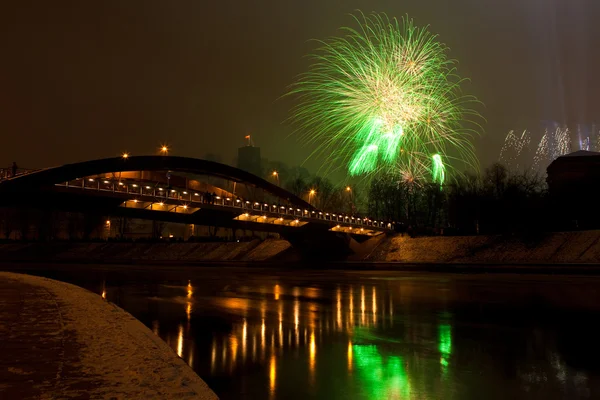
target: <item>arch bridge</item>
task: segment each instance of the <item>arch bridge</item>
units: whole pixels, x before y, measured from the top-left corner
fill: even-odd
[[[347,234],[358,237],[376,236],[393,230],[393,224],[338,212],[326,212],[317,209],[301,198],[276,185],[245,171],[227,165],[200,159],[171,156],[136,156],[101,159],[71,164],[24,173],[0,182],[0,206],[90,212],[105,215],[116,215],[124,217],[280,233],[286,236],[300,237],[322,231]]]

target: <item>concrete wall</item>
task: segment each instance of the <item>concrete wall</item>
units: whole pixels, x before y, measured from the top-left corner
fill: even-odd
[[[548,233],[536,239],[510,238],[498,236],[431,237],[413,238],[406,236],[398,236],[391,238],[386,251],[378,257],[379,261],[418,262],[499,263],[600,263],[600,231],[579,231],[571,232]]]

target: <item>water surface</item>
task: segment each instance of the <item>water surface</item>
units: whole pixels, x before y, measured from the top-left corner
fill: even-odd
[[[94,291],[132,314],[159,336],[203,378],[221,399],[505,399],[510,398],[553,399],[599,398],[598,332],[596,325],[600,312],[600,279],[593,277],[547,276],[494,274],[464,275],[394,272],[361,272],[189,267],[182,268],[61,266],[54,265],[27,270],[32,273],[70,282]]]

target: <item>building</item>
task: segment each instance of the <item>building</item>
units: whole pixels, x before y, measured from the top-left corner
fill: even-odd
[[[572,229],[591,229],[600,227],[600,212],[596,206],[600,193],[600,153],[581,150],[559,157],[550,164],[547,169],[547,181],[551,203],[550,218],[555,218],[563,228]]]
[[[237,167],[253,174],[260,177],[262,175],[261,158],[260,148],[253,145],[248,135],[246,138],[248,142],[246,146],[240,147],[238,150],[238,162]]]

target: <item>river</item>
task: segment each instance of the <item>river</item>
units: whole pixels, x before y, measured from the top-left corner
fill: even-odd
[[[95,292],[131,313],[159,336],[203,378],[221,399],[567,399],[600,397],[600,372],[597,322],[600,312],[600,277],[497,274],[448,274],[358,271],[330,271],[216,267],[53,266],[18,267],[19,271],[45,276],[75,284]]]

